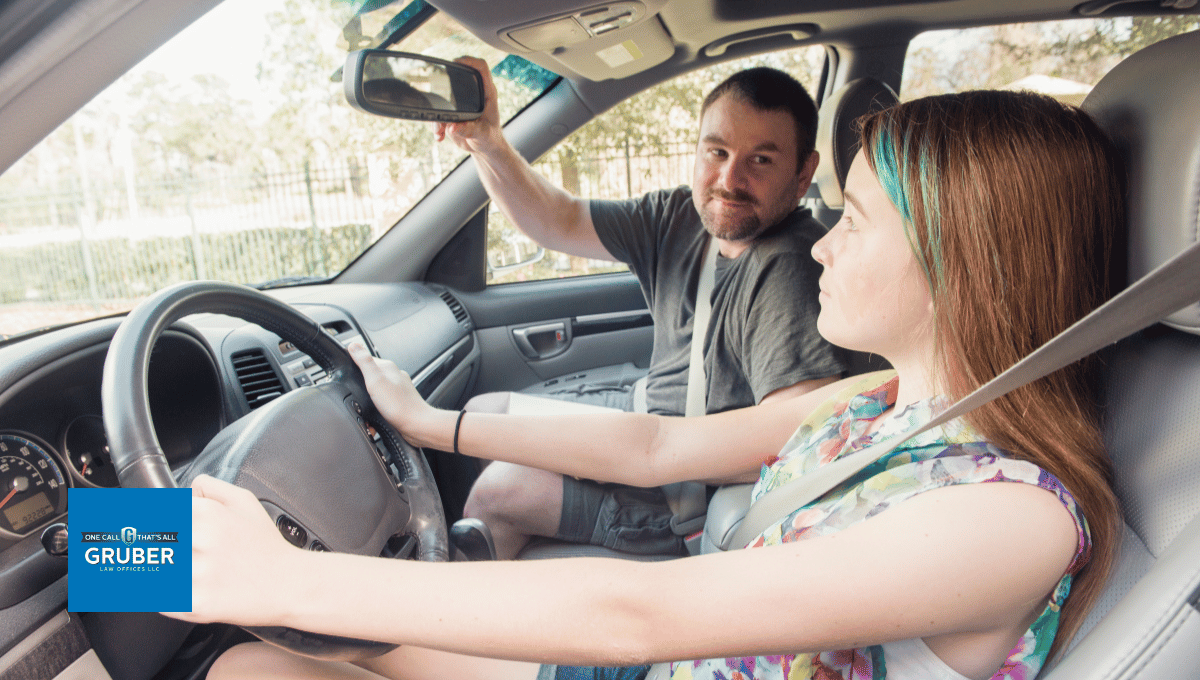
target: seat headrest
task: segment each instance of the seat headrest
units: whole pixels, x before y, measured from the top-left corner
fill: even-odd
[[[1094,88],[1081,106],[1110,134],[1125,162],[1128,173],[1128,283],[1136,280],[1200,239],[1200,67],[1200,31],[1180,35],[1142,49],[1115,67]],[[1200,302],[1171,315],[1164,323],[1200,335]]]
[[[820,155],[820,162],[814,177],[820,191],[823,202],[831,208],[841,208],[843,204],[842,191],[850,165],[858,150],[860,134],[854,124],[859,117],[891,106],[898,102],[897,95],[890,87],[878,80],[867,77],[850,81],[831,94],[822,104],[819,111],[816,149]]]

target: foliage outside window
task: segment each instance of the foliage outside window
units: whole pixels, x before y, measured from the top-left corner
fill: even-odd
[[[825,54],[823,46],[811,46],[729,62],[690,73],[649,89],[621,103],[585,125],[533,164],[536,171],[573,194],[584,198],[618,199],[636,197],[650,191],[691,183],[695,149],[699,127],[699,109],[705,95],[716,85],[737,71],[758,66],[771,66],[788,72],[813,93],[819,79]],[[489,215],[488,245],[491,283],[537,280],[628,270],[626,265],[547,251],[532,265],[507,271],[501,268],[538,253],[539,248],[493,207]]]
[[[345,102],[338,70],[346,58],[345,30],[354,4],[338,0],[239,0],[222,4],[111,85],[0,177],[0,336],[126,310],[155,290],[184,280],[213,279],[253,284],[283,278],[327,277],[338,273],[398,220],[466,156],[451,143],[435,144],[430,124],[382,118],[355,111]],[[497,65],[507,56],[477,40],[444,15],[436,14],[394,48],[448,59],[474,53]],[[505,121],[546,89],[530,89],[501,75],[496,77]]]
[[[971,29],[932,31],[917,36],[910,44],[905,62],[900,97],[907,100],[929,95],[973,89],[1025,89],[1043,92],[1070,104],[1079,105],[1094,85],[1119,62],[1142,48],[1173,36],[1200,28],[1200,16],[1092,19],[1004,25]]]

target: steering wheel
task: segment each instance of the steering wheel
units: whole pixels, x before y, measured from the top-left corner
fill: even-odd
[[[189,282],[166,288],[140,303],[127,317],[112,339],[103,370],[102,404],[112,460],[122,487],[176,487],[176,481],[153,429],[146,380],[152,348],[163,330],[186,315],[206,312],[224,314],[252,322],[294,344],[326,370],[331,380],[288,392],[223,429],[194,460],[178,483],[186,486],[199,474],[208,474],[254,492],[285,535],[293,543],[309,549],[447,562],[448,538],[443,507],[431,472],[421,451],[411,446],[381,417],[370,400],[361,371],[341,344],[313,321],[286,304],[245,286],[216,282]],[[308,656],[336,660],[368,659],[391,650],[396,645],[313,633],[280,627],[247,628],[264,641]],[[378,448],[367,431],[373,425],[383,444]]]

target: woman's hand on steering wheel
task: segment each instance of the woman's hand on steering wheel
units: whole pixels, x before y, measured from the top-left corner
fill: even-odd
[[[285,540],[257,498],[249,491],[203,474],[193,481],[192,526],[192,612],[163,613],[170,617],[197,623],[218,621],[246,626],[278,625],[277,617],[283,614],[278,594],[291,590],[281,585],[280,580],[302,568],[296,559],[306,554]]]
[[[425,402],[413,384],[410,376],[391,361],[374,357],[362,344],[352,343],[348,348],[350,355],[363,373],[365,385],[376,408],[387,421],[394,426],[409,443],[419,447],[423,443],[415,440],[410,433],[421,419],[436,410]]]

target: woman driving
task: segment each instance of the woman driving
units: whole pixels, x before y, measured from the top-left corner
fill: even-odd
[[[1087,365],[1077,363],[912,439],[818,499],[770,526],[744,550],[655,563],[585,558],[525,562],[419,563],[298,550],[285,542],[253,494],[204,476],[194,483],[193,613],[171,615],[190,620],[292,628],[399,643],[400,649],[357,666],[310,660],[261,644],[237,646],[218,661],[208,677],[437,678],[642,678],[651,662],[671,661],[672,679],[1032,678],[1080,626],[1112,562],[1119,523]],[[790,400],[697,418],[667,418],[638,414],[525,417],[444,411],[426,406],[403,371],[358,347],[351,349],[380,412],[413,444],[495,459],[592,479],[651,487],[683,480],[718,480],[760,471],[755,497],[857,449],[897,437],[1001,372],[1104,301],[1111,236],[1125,219],[1121,175],[1111,144],[1085,113],[1038,94],[970,91],[907,102],[863,119],[861,149],[847,178],[845,215],[812,250],[822,266],[819,332],[836,345],[884,356],[895,371],[856,376]]]

